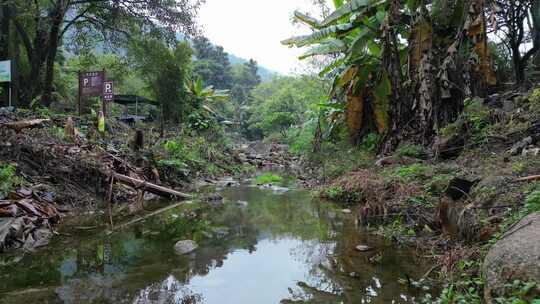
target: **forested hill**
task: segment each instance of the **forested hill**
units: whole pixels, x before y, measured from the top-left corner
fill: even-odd
[[[263,66],[258,65],[258,68],[257,73],[260,77],[262,82],[267,82],[269,81],[276,76],[277,76],[281,75],[279,73],[268,68]],[[224,50],[228,57],[231,66],[244,64],[249,63],[249,60],[235,55],[227,52]],[[178,40],[185,40],[185,36],[179,33],[176,36]],[[218,45],[216,45],[210,42],[214,47],[218,47]]]
[[[258,72],[257,72],[260,77],[262,82],[267,82],[269,81],[276,76],[279,76],[279,73],[270,69],[267,68],[259,65],[258,68]],[[229,62],[230,60],[231,65],[242,64],[247,63],[249,60],[239,57],[233,54],[228,54]]]

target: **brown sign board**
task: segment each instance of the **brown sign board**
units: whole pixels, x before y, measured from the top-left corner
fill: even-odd
[[[112,81],[107,81],[103,83],[103,100],[107,102],[111,102],[114,101],[114,85]]]
[[[80,92],[81,96],[101,96],[103,92],[103,84],[105,79],[105,75],[104,71],[97,71],[93,72],[83,72],[79,74],[79,84]]]

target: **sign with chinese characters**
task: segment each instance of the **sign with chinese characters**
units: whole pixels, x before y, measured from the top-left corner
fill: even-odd
[[[111,102],[114,101],[114,85],[112,81],[107,81],[103,83],[103,100],[107,102]]]
[[[103,84],[105,80],[105,75],[104,71],[98,71],[94,72],[84,72],[79,74],[79,80],[80,96],[101,96],[103,92]]]
[[[0,61],[0,83],[5,82],[11,82],[11,61],[7,60],[5,61]]]

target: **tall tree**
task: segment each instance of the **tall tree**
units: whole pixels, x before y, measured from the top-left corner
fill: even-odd
[[[197,59],[194,64],[194,74],[203,79],[206,85],[210,85],[218,89],[231,89],[232,85],[232,81],[231,66],[229,60],[228,55],[221,46],[215,46],[205,37],[196,37],[193,41],[193,46],[195,50]]]
[[[191,107],[191,101],[186,93],[185,86],[187,79],[191,72],[191,59],[193,52],[191,48],[187,42],[180,42],[171,47],[159,40],[143,38],[142,39],[131,42],[130,53],[134,60],[134,65],[138,69],[145,79],[148,85],[148,89],[153,93],[153,97],[161,104],[163,116],[166,120],[176,122],[182,122]]]
[[[113,35],[121,35],[127,38],[129,29],[135,25],[147,31],[157,28],[163,28],[170,31],[179,30],[189,33],[195,33],[195,16],[202,0],[157,1],[145,0],[135,2],[128,0],[111,1],[103,0],[54,0],[45,2],[41,1],[18,0],[10,1],[3,0],[3,5],[7,10],[10,23],[15,27],[17,34],[21,41],[29,68],[27,72],[22,76],[25,87],[21,97],[28,102],[40,96],[43,105],[48,106],[52,100],[52,85],[54,77],[54,66],[59,47],[62,43],[66,33],[79,29],[90,30],[102,33],[104,38],[109,38]]]
[[[540,51],[540,2],[536,0],[506,0],[504,1],[494,0],[491,7],[494,14],[494,22],[495,30],[503,33],[503,42],[511,53],[516,83],[520,86],[524,85],[526,79],[525,75],[525,71],[527,64],[531,58]]]

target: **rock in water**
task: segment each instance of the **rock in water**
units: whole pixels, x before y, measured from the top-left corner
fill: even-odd
[[[359,245],[355,247],[356,250],[361,252],[365,252],[369,251],[373,249],[374,248],[366,245]]]
[[[178,242],[174,245],[174,249],[176,254],[181,255],[187,254],[192,252],[198,248],[198,246],[196,242],[191,240],[182,240]]]
[[[523,282],[529,282],[531,281],[540,282],[540,212],[536,212],[526,217],[508,231],[489,251],[484,261],[482,270],[486,281],[486,288],[485,293],[486,299],[496,296],[502,296],[508,291],[504,289],[506,283],[511,283],[515,280],[519,280]]]

